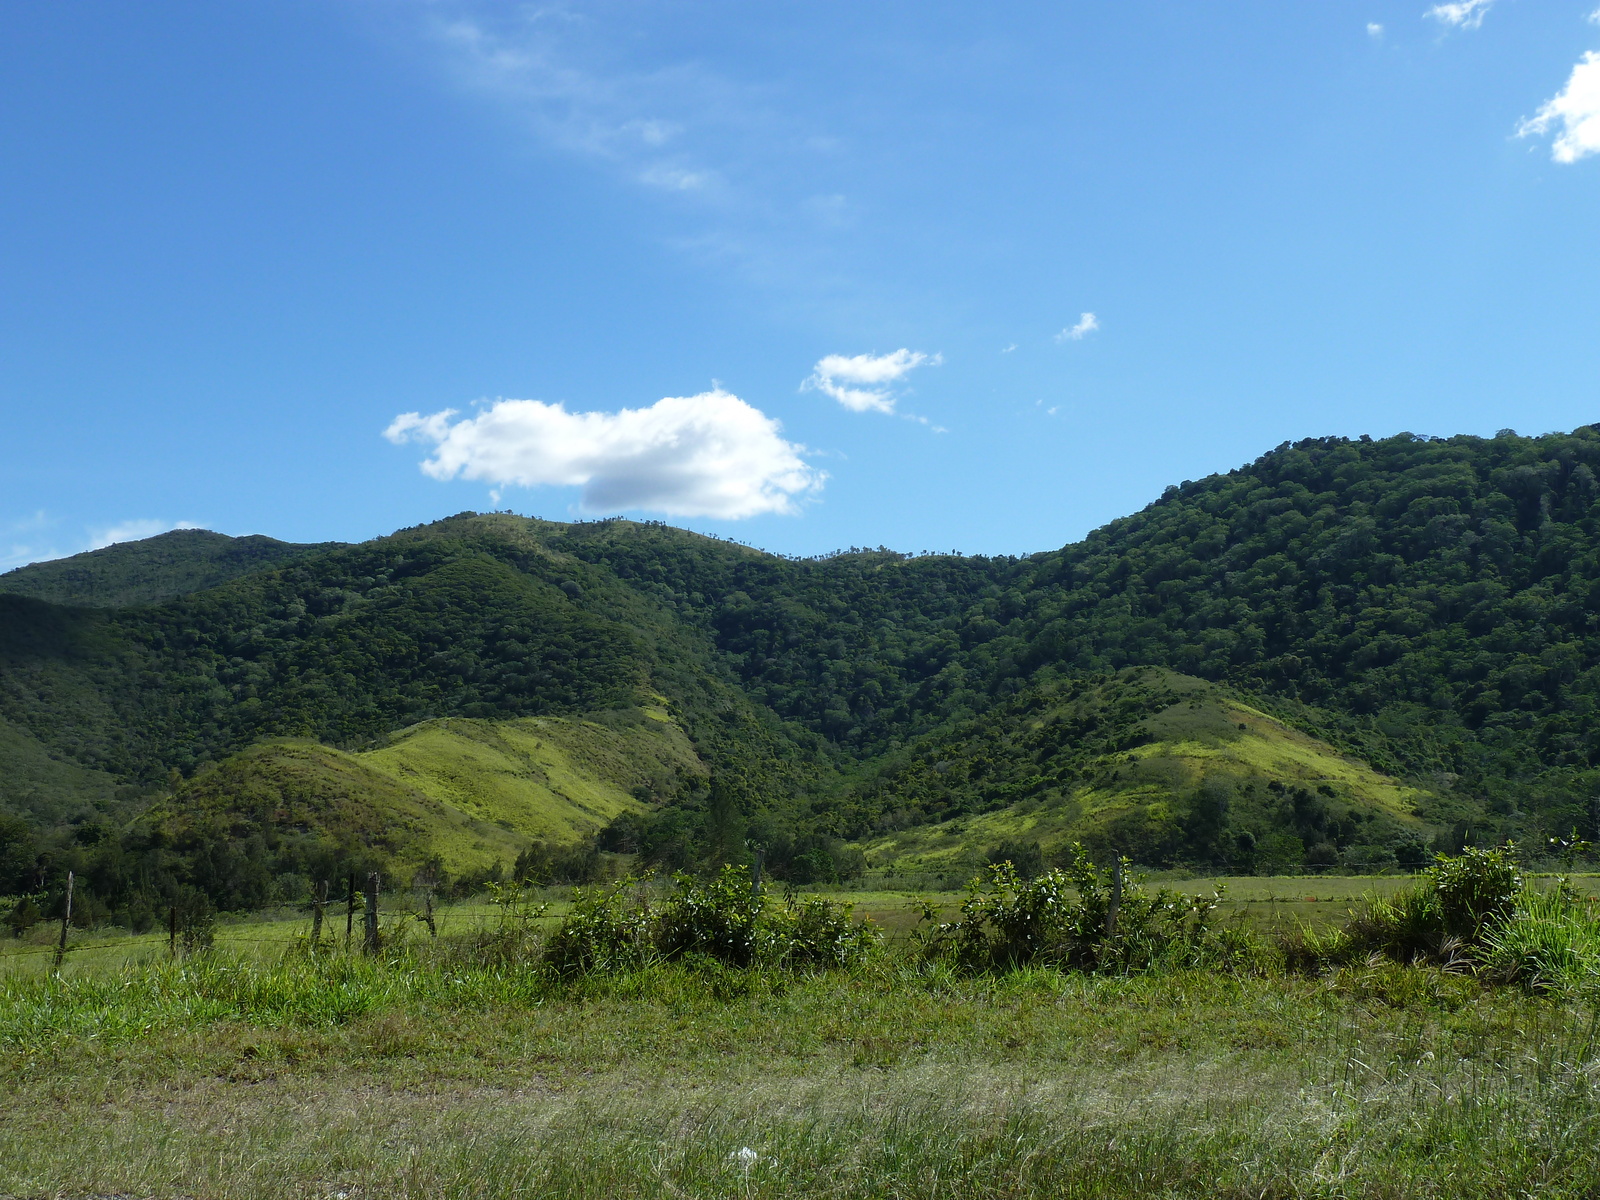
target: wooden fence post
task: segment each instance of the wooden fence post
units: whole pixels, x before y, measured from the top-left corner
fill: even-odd
[[[320,941],[324,919],[324,912],[327,902],[329,886],[328,881],[324,879],[319,882],[314,892],[313,907],[313,928],[311,938],[311,944],[314,951],[320,945]]]
[[[366,887],[366,903],[364,941],[364,952],[370,955],[378,952],[379,944],[378,907],[379,873],[373,872],[368,875]]]
[[[433,908],[433,890],[431,884],[424,889],[424,920],[430,932],[430,937],[437,938],[437,932]]]
[[[67,876],[62,919],[59,941],[56,952],[54,964],[54,972],[59,975],[67,948],[68,934],[71,916],[74,885],[74,873],[70,870]]]
[[[352,871],[349,876],[347,906],[347,920],[345,940],[345,949],[346,953],[350,952],[353,929],[353,916],[356,897],[355,875]]]
[[[177,905],[170,905],[169,910],[169,955],[174,961],[177,957],[178,927],[179,922]]]

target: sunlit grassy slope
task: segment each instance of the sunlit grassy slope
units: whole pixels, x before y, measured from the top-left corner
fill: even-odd
[[[358,844],[413,863],[438,854],[452,873],[510,860],[533,839],[572,843],[622,813],[673,793],[682,782],[706,774],[685,734],[662,710],[633,708],[593,714],[591,718],[531,718],[503,721],[451,718],[425,722],[397,734],[383,747],[354,754],[306,740],[275,740],[249,748],[193,780],[151,815],[179,839],[201,831],[242,839],[258,834],[322,837],[337,844]]]
[[[1298,861],[1306,842],[1337,841],[1339,846],[1392,843],[1398,835],[1425,829],[1414,809],[1433,796],[1379,772],[1205,682],[1169,672],[1139,671],[1140,686],[1174,701],[1128,727],[1113,744],[1081,766],[1072,785],[1039,789],[1023,800],[986,812],[887,833],[862,842],[872,868],[917,872],[965,869],[1002,843],[1038,842],[1047,856],[1078,840],[1098,850],[1116,849],[1148,864],[1164,848],[1179,859],[1207,835],[1206,823],[1252,832],[1258,843],[1248,850],[1225,847],[1220,852],[1258,861]],[[1017,745],[1027,745],[1062,715],[1048,706],[1030,712],[1013,735]],[[944,763],[956,762],[961,747],[947,744]]]
[[[514,831],[521,840],[534,837],[567,842],[597,830],[625,810],[641,808],[646,800],[670,796],[682,780],[706,774],[685,734],[661,709],[635,709],[608,711],[590,720],[532,718],[499,722],[458,718],[430,721],[398,734],[388,746],[360,756],[366,765],[440,803],[478,820]]]

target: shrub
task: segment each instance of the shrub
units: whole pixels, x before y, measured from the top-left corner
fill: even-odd
[[[663,906],[655,921],[654,940],[662,955],[670,960],[688,953],[700,953],[734,966],[747,967],[759,961],[771,961],[777,946],[770,944],[774,928],[763,918],[766,908],[765,897],[753,891],[748,875],[735,866],[724,866],[714,877],[703,881],[682,873],[675,876],[676,889]]]
[[[1513,846],[1485,850],[1468,847],[1457,857],[1439,856],[1435,866],[1425,872],[1438,897],[1444,928],[1448,933],[1477,942],[1488,924],[1511,915],[1524,882],[1516,866]]]
[[[946,959],[968,970],[1003,970],[1037,963],[1083,970],[1134,971],[1161,965],[1236,964],[1259,953],[1253,939],[1238,931],[1218,931],[1210,921],[1219,897],[1187,897],[1164,889],[1150,893],[1126,875],[1119,895],[1112,879],[1103,879],[1081,845],[1071,846],[1069,868],[1050,870],[1024,881],[1008,861],[993,865],[970,882],[959,921],[936,926],[921,935],[925,953],[931,958]]]
[[[629,904],[628,893],[633,881],[625,879],[610,885],[576,889],[572,908],[546,943],[542,956],[546,965],[561,975],[636,969],[653,959],[649,910],[641,903]]]
[[[1387,898],[1370,897],[1341,929],[1319,933],[1303,927],[1282,942],[1290,966],[1313,969],[1349,964],[1361,958],[1380,955],[1400,963],[1429,963],[1459,969],[1477,964],[1490,937],[1517,919],[1517,902],[1525,887],[1514,858],[1514,847],[1486,849],[1467,848],[1457,857],[1438,855],[1434,866],[1424,871],[1422,881]]]
[[[876,927],[852,919],[852,907],[813,896],[776,904],[767,896],[753,892],[748,875],[729,865],[705,881],[682,873],[674,877],[674,891],[653,911],[642,889],[631,888],[629,880],[607,887],[580,889],[575,896],[574,907],[546,944],[544,962],[559,975],[638,968],[651,961],[704,960],[737,969],[756,967],[849,967],[861,962],[875,950],[880,940]]]
[[[869,922],[853,920],[853,905],[831,902],[820,897],[812,896],[797,900],[791,897],[777,913],[769,914],[769,918],[782,927],[780,941],[783,965],[846,968],[861,963],[877,949],[881,941],[879,930]]]

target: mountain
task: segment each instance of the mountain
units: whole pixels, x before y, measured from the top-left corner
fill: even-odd
[[[181,529],[137,541],[119,543],[68,558],[33,564],[0,574],[0,593],[24,596],[63,605],[103,607],[154,604],[221,584],[248,573],[337,547],[338,543],[293,544],[258,535],[235,538],[205,530]]]
[[[1235,871],[1280,871],[1311,863],[1369,866],[1395,865],[1397,848],[1417,859],[1430,829],[1426,818],[1459,817],[1447,796],[1381,774],[1216,685],[1156,668],[1130,668],[1111,676],[1087,677],[1030,691],[984,715],[924,738],[882,761],[840,797],[839,811],[855,819],[869,866],[910,874],[942,872],[958,883],[986,859],[1061,860],[1071,842],[1080,842],[1100,856],[1128,854],[1150,865],[1205,861]]]
[[[28,859],[34,878],[109,853],[110,828],[134,860],[153,861],[140,814],[203,795],[193,789],[266,743],[324,746],[321,763],[373,762],[398,732],[660,710],[680,729],[691,754],[637,805],[617,809],[597,835],[602,847],[682,867],[762,846],[773,873],[798,880],[911,862],[954,830],[968,860],[1011,838],[1033,838],[1043,854],[1071,835],[1154,866],[1373,862],[1437,845],[1594,828],[1600,783],[1600,430],[1538,437],[1315,439],[1284,445],[1234,471],[1173,487],[1148,507],[1062,549],[1023,557],[905,556],[878,548],[796,561],[648,521],[548,522],[503,514],[464,514],[358,545],[312,549],[156,603],[92,608],[0,594],[0,808],[17,815],[0,862]],[[460,770],[457,799],[399,782],[478,821],[502,768]],[[630,795],[629,771],[613,761],[593,777]],[[204,578],[175,557],[166,586]],[[220,836],[237,848],[257,835],[243,827]]]
[[[661,708],[610,710],[581,718],[526,718],[504,721],[446,718],[415,724],[365,751],[347,752],[306,739],[276,739],[251,746],[187,780],[145,812],[124,842],[162,848],[191,858],[201,886],[226,908],[250,908],[277,901],[302,899],[312,880],[339,878],[355,864],[405,878],[409,868],[426,866],[438,877],[484,878],[535,842],[570,844],[596,835],[623,813],[636,812],[702,778],[706,772],[682,731]]]

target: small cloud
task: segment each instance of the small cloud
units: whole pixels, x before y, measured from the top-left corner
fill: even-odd
[[[1379,23],[1369,22],[1366,26],[1366,31],[1369,36],[1374,39],[1382,39],[1384,32],[1384,26]]]
[[[1592,24],[1600,25],[1600,8],[1598,8],[1587,16],[1587,21]]]
[[[45,510],[41,509],[28,516],[0,525],[0,572],[32,563],[63,557],[73,552],[48,543],[54,541],[54,535],[48,532],[60,524],[60,519],[51,517]]]
[[[160,519],[131,519],[114,525],[91,530],[89,550],[98,549],[118,543],[141,540],[177,529],[195,529],[200,527],[194,523],[186,521],[173,522]]]
[[[474,417],[454,421],[455,409],[432,414],[406,413],[395,418],[383,435],[393,443],[432,443],[435,449],[421,464],[424,473],[438,480],[465,478],[503,487],[581,486],[581,505],[586,511],[653,510],[676,516],[739,519],[766,513],[794,514],[797,499],[820,489],[828,476],[802,459],[807,448],[780,437],[781,424],[719,387],[695,396],[663,399],[648,407],[618,411],[570,413],[562,405],[530,400],[499,400]]]
[[[1087,335],[1100,329],[1100,325],[1095,314],[1091,312],[1084,312],[1077,323],[1072,327],[1064,329],[1056,335],[1054,340],[1059,343],[1070,340],[1074,341],[1081,340]]]
[[[1563,91],[1544,104],[1535,116],[1522,122],[1517,129],[1518,137],[1543,136],[1559,124],[1562,130],[1552,142],[1552,159],[1566,165],[1600,152],[1600,53],[1589,51],[1575,66]]]
[[[714,179],[709,172],[691,170],[669,166],[654,166],[643,171],[638,177],[642,183],[669,191],[680,191],[685,192],[704,190]]]
[[[1017,348],[1017,344],[1013,342],[1004,347],[1001,348],[1000,353],[1003,354],[1008,354],[1014,352]]]
[[[1454,0],[1454,2],[1438,3],[1426,11],[1425,16],[1437,20],[1446,25],[1459,28],[1474,29],[1480,27],[1495,0]]]
[[[878,356],[869,354],[851,356],[827,355],[816,363],[812,375],[802,383],[802,390],[812,388],[821,391],[852,411],[893,413],[897,399],[891,386],[921,365],[939,366],[942,362],[942,354],[929,355],[903,348],[890,354]]]
[[[649,146],[656,147],[662,146],[683,132],[683,126],[667,121],[651,119],[624,122],[623,129],[636,135],[640,141]]]
[[[1046,410],[1046,414],[1050,416],[1056,415],[1059,410],[1058,406],[1053,406]]]

